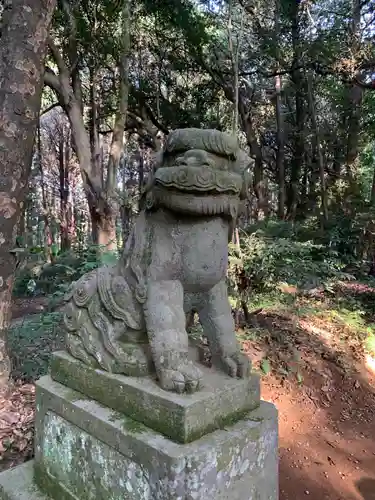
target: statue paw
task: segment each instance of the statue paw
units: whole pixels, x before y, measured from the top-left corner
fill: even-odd
[[[230,355],[221,357],[220,361],[223,369],[229,376],[234,377],[245,378],[250,376],[251,370],[251,361],[245,354],[241,353],[237,353]]]
[[[201,384],[202,375],[201,371],[197,368],[193,362],[189,361],[182,361],[175,366],[170,368],[162,368],[158,371],[158,375],[161,387],[165,390],[176,392],[181,394],[185,392],[190,393],[194,393],[200,388]]]

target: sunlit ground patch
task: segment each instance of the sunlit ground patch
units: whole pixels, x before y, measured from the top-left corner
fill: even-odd
[[[375,374],[375,358],[370,355],[371,354],[367,354],[365,357],[365,363],[366,369],[372,373],[374,376]]]

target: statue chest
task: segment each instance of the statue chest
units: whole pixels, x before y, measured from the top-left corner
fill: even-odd
[[[227,270],[228,254],[228,229],[227,225],[222,219],[218,218],[196,226],[186,233],[181,255],[181,261],[182,281],[185,288],[190,291],[209,289],[224,278]]]
[[[152,260],[149,272],[149,278],[156,280],[177,280],[181,281],[186,291],[191,292],[205,291],[211,288],[225,277],[227,268],[228,256],[228,223],[219,217],[199,221],[194,224],[183,223],[179,222],[169,226],[155,228]]]

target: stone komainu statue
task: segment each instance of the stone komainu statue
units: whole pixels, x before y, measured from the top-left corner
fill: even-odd
[[[180,392],[192,392],[198,389],[201,382],[201,373],[197,365],[188,358],[188,337],[185,327],[185,315],[192,310],[197,311],[210,347],[212,362],[233,377],[249,375],[250,362],[241,352],[236,339],[233,320],[227,294],[226,275],[228,256],[228,245],[238,213],[240,202],[246,195],[245,171],[251,159],[239,148],[236,137],[214,130],[182,129],[171,132],[143,195],[141,211],[132,230],[121,259],[114,267],[104,266],[85,275],[73,285],[66,298],[67,303],[64,318],[67,348],[72,355],[93,367],[134,376],[145,375],[155,370],[162,389]]]

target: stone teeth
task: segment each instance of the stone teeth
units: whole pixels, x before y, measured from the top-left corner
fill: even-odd
[[[234,218],[237,216],[238,204],[236,199],[232,196],[225,195],[211,196],[200,196],[196,194],[179,192],[181,193],[172,192],[173,194],[161,189],[156,189],[154,193],[154,207],[162,206],[173,211],[186,211],[192,214],[208,216],[221,215],[226,215]]]

